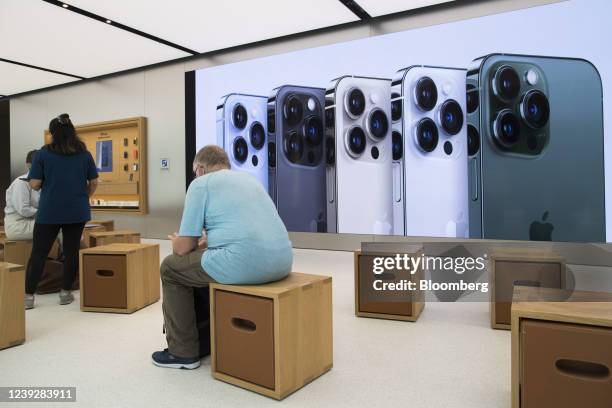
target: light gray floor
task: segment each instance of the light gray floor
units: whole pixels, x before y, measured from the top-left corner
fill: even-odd
[[[158,368],[151,364],[150,353],[165,347],[162,325],[161,301],[130,315],[79,312],[79,300],[69,306],[59,306],[57,295],[36,296],[36,309],[27,311],[27,339],[24,345],[0,351],[0,386],[77,386],[77,404],[55,404],[59,407],[258,407],[263,406],[320,407],[503,408],[510,407],[510,332],[489,329],[488,303],[428,303],[417,324],[354,317],[353,254],[346,252],[295,250],[294,271],[333,275],[334,329],[334,366],[331,371],[279,403],[273,400],[213,379],[210,374],[210,362],[207,358],[199,369],[191,371]],[[151,241],[162,243],[162,255],[169,253],[168,241]],[[34,408],[52,404],[31,404]],[[25,402],[16,407],[28,407]]]

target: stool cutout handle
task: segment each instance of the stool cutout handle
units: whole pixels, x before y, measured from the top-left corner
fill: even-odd
[[[110,270],[96,270],[96,275],[99,277],[107,278],[109,277],[113,277],[114,275],[114,271]]]
[[[564,374],[586,380],[600,380],[608,378],[610,375],[610,368],[603,364],[571,359],[559,359],[554,363],[558,371]]]
[[[232,326],[237,329],[249,332],[255,332],[257,327],[256,326],[256,325],[253,321],[236,317],[233,317],[231,320]]]
[[[541,287],[541,282],[530,280],[517,280],[513,282],[513,285],[518,286],[540,287]]]

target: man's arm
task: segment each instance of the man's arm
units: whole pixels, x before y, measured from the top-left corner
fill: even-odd
[[[30,179],[29,184],[32,189],[37,191],[41,189],[42,185],[42,180],[38,179]]]
[[[204,225],[206,202],[206,190],[205,186],[198,186],[193,182],[188,189],[185,200],[184,208],[179,233],[175,233],[169,236],[172,241],[174,253],[178,255],[185,255],[195,250],[198,246],[198,242],[202,235]]]
[[[37,209],[31,199],[31,191],[26,181],[20,181],[15,187],[13,191],[13,196],[10,204],[14,207],[16,212],[21,216],[27,218],[31,218],[35,216],[37,212]]]
[[[182,256],[186,255],[193,251],[197,247],[198,241],[198,237],[183,236],[179,236],[175,233],[167,237],[172,241],[172,245],[173,253],[177,255]]]

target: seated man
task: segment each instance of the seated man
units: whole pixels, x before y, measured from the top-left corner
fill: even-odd
[[[228,157],[224,150],[217,146],[206,146],[197,153],[194,162],[194,171],[197,177],[188,188],[179,232],[170,236],[174,253],[163,260],[160,271],[163,289],[163,311],[168,349],[152,354],[154,364],[163,367],[195,369],[200,365],[198,331],[196,327],[193,287],[206,287],[210,281],[226,284],[259,284],[282,279],[288,275],[292,266],[293,254],[287,231],[269,195],[256,178],[244,172],[231,171]]]
[[[6,191],[6,202],[4,223],[5,225],[5,233],[8,240],[32,240],[34,227],[40,196],[40,191],[33,190],[29,184],[28,174],[36,150],[31,150],[26,157],[26,166],[27,172],[14,180]]]

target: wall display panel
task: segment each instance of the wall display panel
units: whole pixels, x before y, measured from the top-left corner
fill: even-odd
[[[141,214],[147,214],[146,148],[146,121],[144,117],[133,118],[88,124],[76,126],[77,133],[86,145],[88,150],[92,155],[99,174],[99,183],[96,192],[90,199],[91,210],[98,211],[126,212]],[[50,133],[46,129],[45,134],[45,143],[49,143],[51,139]]]
[[[612,94],[612,61],[604,42],[612,33],[603,16],[612,11],[611,3],[601,0],[574,0],[229,64],[195,71],[195,146],[217,144],[226,148],[235,169],[249,171],[266,187],[289,231],[578,242],[605,242],[612,234],[612,206],[604,204],[612,189],[610,150],[610,103],[602,96]],[[251,123],[262,122],[262,97],[267,97],[266,139],[263,144]]]

